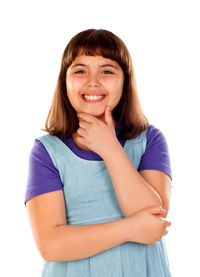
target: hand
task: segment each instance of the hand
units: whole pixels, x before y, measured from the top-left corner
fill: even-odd
[[[98,155],[103,156],[104,153],[109,150],[114,146],[118,144],[119,144],[118,140],[116,136],[115,127],[113,121],[111,110],[109,110],[109,106],[106,106],[104,113],[104,120],[101,120],[97,118],[96,117],[86,113],[78,113],[77,115],[79,119],[79,124],[80,128],[77,131],[78,135],[77,137],[77,141],[81,144],[85,146],[98,154]]]
[[[128,241],[136,242],[146,244],[153,244],[157,241],[160,241],[164,235],[168,234],[168,230],[165,229],[171,225],[171,222],[166,219],[166,211],[163,210],[162,207],[155,205],[157,206],[146,207],[148,208],[143,209],[136,213],[132,216],[126,218],[128,231],[127,233],[128,235]]]

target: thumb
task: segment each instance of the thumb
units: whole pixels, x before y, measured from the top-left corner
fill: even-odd
[[[112,126],[113,124],[113,122],[111,110],[110,106],[106,106],[105,115],[105,121],[107,125]]]

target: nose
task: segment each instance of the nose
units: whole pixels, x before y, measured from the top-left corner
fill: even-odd
[[[99,77],[98,79],[98,74],[94,73],[90,73],[88,76],[87,81],[87,86],[90,87],[98,87],[100,86]]]

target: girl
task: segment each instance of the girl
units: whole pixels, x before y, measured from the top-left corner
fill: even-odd
[[[161,131],[149,123],[142,111],[138,97],[134,72],[130,55],[123,41],[111,32],[106,30],[89,29],[81,32],[74,36],[66,47],[63,54],[61,68],[55,92],[44,130],[49,133],[36,139],[30,155],[29,172],[25,201],[34,238],[39,251],[44,260],[43,272],[42,276],[49,277],[103,277],[133,277],[171,277],[165,245],[164,236],[169,232],[165,229],[171,224],[166,218],[169,210],[171,183],[172,177],[167,143]]]

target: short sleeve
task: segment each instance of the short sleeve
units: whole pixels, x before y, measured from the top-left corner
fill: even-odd
[[[141,159],[140,164],[138,168],[138,171],[145,170],[145,169],[152,170],[158,170],[166,173],[171,179],[172,181],[172,176],[171,165],[168,146],[166,139],[163,133],[157,128],[152,125],[150,125],[147,132],[147,138],[146,149]]]
[[[50,192],[63,189],[63,186],[60,177],[59,172],[53,163],[53,162],[50,156],[44,146],[40,140],[36,139],[34,142],[34,144],[29,156],[29,161],[28,176],[26,190],[24,203],[26,207],[26,201],[35,196],[49,192]]]

